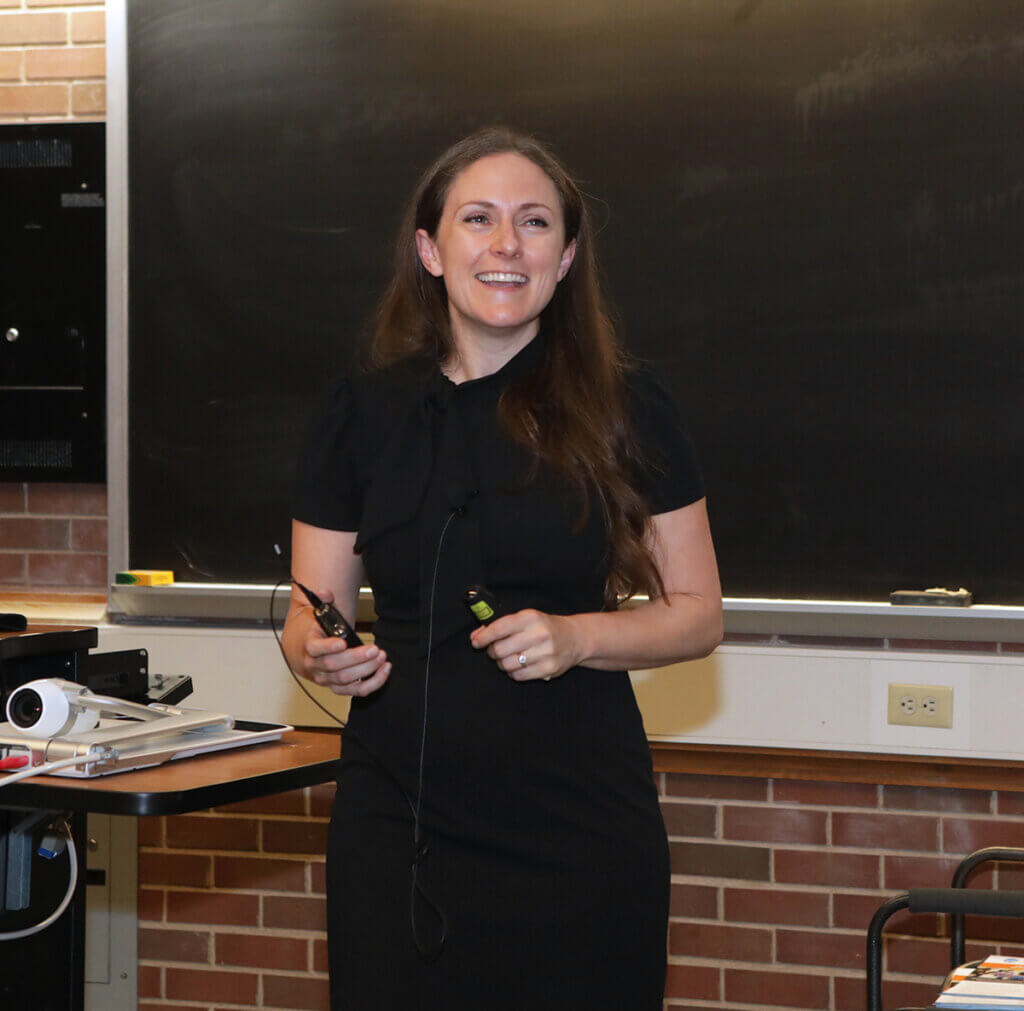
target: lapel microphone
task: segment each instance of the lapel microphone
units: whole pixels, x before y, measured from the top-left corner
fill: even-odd
[[[445,490],[449,508],[457,515],[461,517],[465,514],[468,504],[478,494],[476,490],[467,488],[459,481],[450,481],[446,485]]]

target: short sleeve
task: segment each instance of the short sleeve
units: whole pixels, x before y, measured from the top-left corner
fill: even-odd
[[[313,526],[334,530],[355,531],[359,529],[362,510],[353,449],[355,434],[354,404],[349,381],[343,380],[334,385],[316,411],[305,437],[297,464],[293,514],[295,519]]]
[[[641,365],[626,377],[627,405],[633,425],[640,455],[637,470],[639,489],[649,503],[653,516],[689,505],[705,496],[704,482],[694,447],[675,400],[649,366]]]

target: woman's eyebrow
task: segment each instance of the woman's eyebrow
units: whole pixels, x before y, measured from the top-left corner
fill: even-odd
[[[493,202],[486,200],[469,200],[460,205],[458,209],[460,211],[470,206],[480,207],[488,209],[493,209],[498,205]],[[517,210],[522,211],[522,210],[543,209],[553,214],[552,208],[540,202],[528,202],[517,206]]]

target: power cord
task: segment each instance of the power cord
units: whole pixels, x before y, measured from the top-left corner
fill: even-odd
[[[69,882],[66,893],[57,908],[47,918],[31,927],[9,932],[0,932],[0,942],[25,938],[45,930],[59,919],[72,900],[78,879],[78,869],[77,854],[71,831],[66,819],[62,817],[54,826],[62,834],[69,857]],[[109,748],[105,748],[100,752],[92,751],[82,754],[33,766],[28,766],[7,774],[0,781],[0,789],[20,780],[47,774],[65,768],[90,762],[104,761],[116,756],[116,752]],[[55,857],[60,850],[54,846],[49,848],[48,857]]]
[[[65,818],[61,818],[55,827],[63,834],[69,861],[69,881],[65,895],[57,907],[47,918],[33,926],[14,931],[0,933],[0,942],[25,938],[41,932],[56,922],[66,910],[72,900],[78,881],[78,866],[77,853],[70,828]],[[32,775],[39,774],[37,770],[41,767],[31,770]]]
[[[29,766],[16,772],[10,773],[0,779],[0,788],[8,786],[12,783],[20,780],[48,774],[59,769],[92,762],[107,761],[116,756],[116,752],[107,749],[99,755],[95,752],[91,752],[34,766]]]

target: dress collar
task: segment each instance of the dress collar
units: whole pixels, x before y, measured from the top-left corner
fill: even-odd
[[[544,349],[544,335],[539,331],[528,343],[518,351],[500,368],[492,373],[459,383],[455,383],[441,372],[439,362],[436,368],[443,382],[456,390],[466,390],[498,384],[502,384],[526,374],[539,364],[543,357]]]

